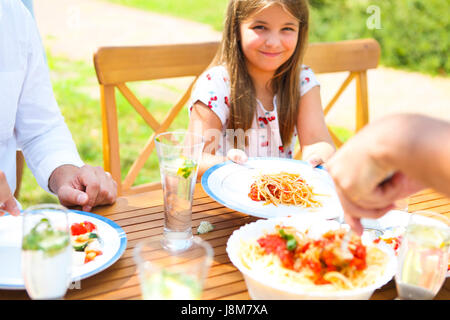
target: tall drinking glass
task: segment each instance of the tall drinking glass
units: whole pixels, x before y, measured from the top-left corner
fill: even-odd
[[[72,249],[70,243],[70,238],[68,218],[68,210],[63,206],[51,204],[45,204],[30,207],[24,211],[23,216],[22,263],[22,272],[27,293],[33,299],[63,299],[71,280],[71,265]]]
[[[450,238],[450,220],[443,215],[426,211],[418,211],[411,215],[398,255],[398,269],[395,278],[399,299],[413,299],[424,300],[433,299],[440,289],[445,280],[448,266]]]
[[[165,215],[164,224],[164,237],[163,244],[167,249],[176,251],[188,248],[192,242],[192,206],[193,194],[197,178],[198,164],[200,160],[204,145],[204,141],[202,136],[184,131],[180,132],[168,132],[160,134],[155,137],[155,141],[159,162],[161,179],[164,197],[164,211]]]
[[[136,246],[134,250],[134,259],[138,267],[143,300],[197,300],[201,298],[203,288],[203,284],[212,261],[213,250],[209,243],[203,240],[199,237],[193,237],[190,247],[182,251],[167,250],[163,245],[162,240],[150,240],[140,241]]]

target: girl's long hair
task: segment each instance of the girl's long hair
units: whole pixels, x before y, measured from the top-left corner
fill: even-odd
[[[299,21],[298,41],[293,55],[282,65],[276,71],[270,84],[272,92],[277,95],[277,109],[279,120],[280,135],[284,146],[288,146],[291,141],[297,120],[298,108],[300,100],[300,75],[302,62],[308,36],[309,16],[308,4],[307,0],[229,0],[222,40],[217,53],[211,65],[225,65],[229,73],[231,87],[230,100],[230,114],[229,129],[241,129],[245,131],[250,129],[256,113],[256,97],[254,85],[247,70],[245,59],[240,43],[240,27],[242,22],[258,11],[275,4],[279,4]]]

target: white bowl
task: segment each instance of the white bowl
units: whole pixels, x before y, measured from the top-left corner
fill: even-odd
[[[230,259],[233,264],[243,275],[251,298],[257,300],[365,300],[369,299],[375,290],[381,287],[391,280],[396,271],[397,261],[394,251],[389,247],[381,243],[376,246],[388,254],[388,262],[383,273],[375,283],[366,287],[348,290],[341,290],[332,292],[310,291],[297,285],[295,287],[280,283],[263,272],[259,272],[251,270],[244,265],[238,255],[242,240],[246,241],[259,238],[267,232],[273,232],[275,226],[281,223],[285,226],[291,226],[300,231],[310,230],[311,236],[320,235],[329,230],[340,228],[340,224],[336,222],[314,217],[284,217],[282,218],[273,218],[265,220],[260,220],[248,224],[233,232],[227,243],[227,252]],[[363,235],[362,240],[365,245],[370,238]]]

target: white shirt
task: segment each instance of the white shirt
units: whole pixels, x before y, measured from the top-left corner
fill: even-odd
[[[29,12],[23,5],[21,1],[13,0],[0,0],[0,168],[6,175],[11,191],[14,192],[16,187],[16,148],[22,149],[28,166],[39,184],[43,189],[49,192],[48,185],[49,178],[54,169],[64,164],[72,164],[80,167],[84,165],[78,153],[74,142],[54,97],[48,69],[44,56],[44,52],[37,27],[34,20]]]

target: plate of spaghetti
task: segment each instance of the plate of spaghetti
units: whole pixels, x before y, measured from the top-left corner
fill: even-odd
[[[361,237],[353,235],[349,242],[348,248],[351,253],[350,258],[342,253],[341,243],[348,226],[320,218],[304,216],[296,217],[272,218],[251,223],[244,226],[234,232],[228,241],[226,250],[232,263],[243,273],[251,299],[369,299],[374,291],[390,281],[395,274],[397,261],[393,249],[382,243],[376,245],[365,234]]]
[[[336,192],[333,181],[325,169],[321,168],[314,168],[304,161],[280,158],[251,158],[243,165],[229,161],[216,165],[207,170],[202,177],[202,185],[207,194],[220,203],[232,209],[258,217],[267,218],[313,213],[321,217],[330,218],[343,217],[343,211]]]

